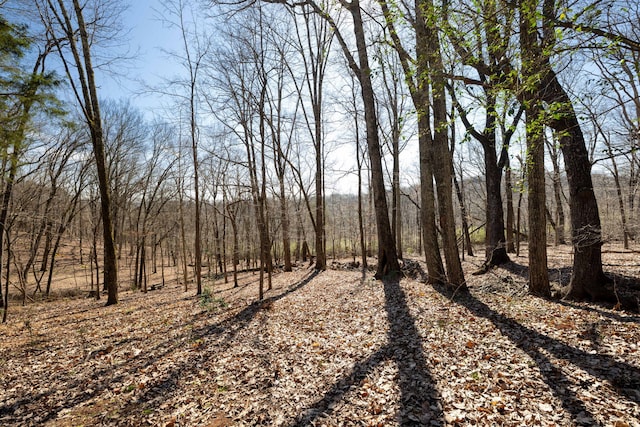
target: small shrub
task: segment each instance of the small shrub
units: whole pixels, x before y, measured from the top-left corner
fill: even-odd
[[[229,305],[224,301],[224,299],[216,297],[213,293],[209,287],[205,287],[199,298],[199,302],[200,306],[208,311],[217,311],[220,309],[225,308]]]

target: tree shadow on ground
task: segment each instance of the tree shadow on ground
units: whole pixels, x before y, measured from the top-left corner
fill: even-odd
[[[19,409],[34,402],[53,398],[64,394],[68,396],[64,402],[57,401],[38,421],[44,423],[55,420],[61,412],[80,406],[111,388],[113,384],[124,383],[130,375],[145,370],[171,354],[184,344],[184,338],[188,337],[190,341],[195,342],[208,336],[212,336],[226,334],[224,342],[229,342],[256,316],[268,301],[273,302],[283,298],[307,285],[319,272],[314,269],[308,275],[279,294],[270,297],[262,301],[256,301],[233,316],[220,322],[197,329],[186,327],[189,325],[178,325],[187,331],[171,337],[148,349],[148,352],[142,353],[127,360],[125,365],[111,365],[95,369],[89,379],[85,376],[79,376],[70,381],[52,381],[49,388],[25,396],[9,405],[5,402],[0,402],[0,417],[7,419]],[[160,398],[176,392],[180,378],[184,373],[194,369],[197,363],[210,359],[213,355],[204,355],[194,352],[192,357],[178,363],[159,381],[145,390],[135,401],[122,408],[118,408],[119,414],[140,414],[134,410],[156,398]],[[125,339],[112,345],[111,350],[105,349],[95,352],[96,355],[109,353],[114,346],[133,341]],[[82,363],[88,363],[93,356],[87,356]],[[77,393],[68,393],[69,390],[81,390]],[[92,386],[86,387],[90,381]]]
[[[640,317],[636,316],[626,316],[606,310],[602,309],[597,306],[592,305],[588,306],[573,301],[567,300],[560,300],[556,302],[564,306],[586,311],[596,313],[601,316],[623,323],[640,323]],[[637,311],[629,310],[628,311],[637,313]]]
[[[568,266],[555,268],[548,268],[550,282],[555,282],[563,286],[568,285],[570,281],[572,271],[572,267]],[[509,262],[502,264],[497,267],[523,279],[528,280],[529,276],[529,267],[526,265],[520,264],[514,261],[509,261]]]
[[[640,313],[640,278],[621,274],[615,272],[605,271],[606,276],[614,285],[615,298],[620,302],[618,307],[629,312]],[[573,269],[570,265],[556,268],[549,268],[549,282],[556,283],[561,287],[569,285]],[[524,265],[511,261],[497,267],[523,279],[528,281],[529,273],[529,267]],[[611,308],[612,304],[608,301],[595,301],[592,303]],[[614,314],[602,312],[609,317],[616,317]]]
[[[263,308],[297,291],[309,283],[319,274],[319,270],[313,270],[302,279],[279,294],[254,302],[233,316],[221,322],[191,330],[190,335],[193,342],[216,336],[224,335],[224,340],[216,346],[225,346],[234,339],[236,335],[250,323]],[[175,393],[180,379],[188,370],[195,370],[194,366],[206,362],[214,356],[215,352],[208,352],[208,354],[194,354],[199,360],[190,359],[182,361],[176,365],[165,375],[163,379],[145,391],[131,406],[135,407],[165,396]],[[126,413],[130,408],[124,408],[121,412]]]
[[[214,334],[219,334],[227,330],[227,337],[226,341],[232,340],[236,334],[247,326],[264,307],[268,307],[275,302],[282,299],[304,287],[312,281],[320,272],[314,269],[303,278],[289,287],[279,294],[268,297],[261,300],[256,300],[238,313],[222,322],[196,329],[191,333],[198,338],[202,338]]]
[[[509,272],[514,275],[522,278],[523,279],[527,280],[529,275],[529,270],[528,266],[518,263],[514,261],[510,261],[497,266],[496,268],[502,269]]]
[[[422,347],[422,338],[411,315],[405,294],[401,287],[398,278],[386,278],[383,282],[385,297],[385,309],[390,327],[388,333],[388,343],[364,360],[354,365],[349,374],[341,378],[318,400],[299,416],[298,421],[290,426],[300,427],[311,425],[319,418],[331,413],[335,404],[344,399],[346,394],[360,385],[362,381],[380,365],[388,360],[393,360],[398,370],[397,382],[400,389],[400,409],[396,416],[398,424],[404,426],[444,425],[441,406],[439,401],[440,397],[434,385],[434,381],[427,367],[427,362]]]
[[[464,307],[476,316],[484,318],[492,322],[494,326],[518,348],[525,352],[537,365],[544,380],[576,425],[600,425],[578,395],[578,390],[588,384],[574,384],[547,354],[565,362],[576,366],[602,381],[609,383],[621,399],[625,399],[640,404],[640,369],[628,363],[617,361],[614,357],[600,354],[593,354],[566,344],[523,325],[503,314],[497,312],[471,294],[467,293],[453,297],[454,302]],[[450,293],[445,286],[435,285],[434,289],[447,298],[451,298]]]
[[[400,400],[401,408],[396,417],[401,426],[443,426],[442,413],[438,393],[435,388],[433,379],[427,368],[426,359],[422,350],[422,339],[410,313],[405,294],[396,278],[383,281],[386,302],[385,307],[390,325],[387,344],[361,362],[354,365],[349,374],[337,380],[323,396],[299,415],[297,421],[291,426],[307,426],[327,414],[331,413],[336,403],[343,399],[349,391],[359,386],[364,378],[387,360],[393,360],[398,368],[398,383],[401,393]],[[284,292],[260,302],[255,302],[224,322],[206,327],[193,332],[194,337],[204,338],[211,335],[225,335],[225,340],[217,346],[223,346],[234,338],[240,330],[246,327],[265,305],[277,301],[298,290],[310,282],[319,272],[314,271],[302,280],[290,287]],[[147,403],[177,392],[180,378],[194,366],[205,362],[216,353],[209,351],[207,355],[194,355],[198,360],[188,359],[178,364],[158,382],[147,390],[127,407],[121,409],[121,413],[126,414]]]

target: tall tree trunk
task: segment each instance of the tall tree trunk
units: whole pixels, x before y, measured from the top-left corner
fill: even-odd
[[[554,119],[549,124],[559,137],[559,142],[563,155],[569,188],[572,241],[574,252],[573,268],[570,282],[564,291],[565,297],[571,299],[614,300],[612,289],[605,285],[610,281],[603,273],[601,252],[602,240],[602,232],[597,202],[593,188],[591,173],[591,167],[584,137],[570,99],[560,82],[547,59],[543,64],[544,74],[540,84],[541,99],[554,107]]]
[[[496,152],[495,133],[493,130],[488,138],[487,145],[484,149],[484,157],[485,163],[486,179],[485,183],[487,195],[486,220],[486,225],[487,229],[485,247],[486,264],[489,266],[502,264],[510,261],[509,257],[507,253],[505,232],[504,231],[504,219],[501,182],[502,180],[502,167],[498,163]]]
[[[198,149],[198,144],[196,132],[195,104],[195,84],[192,84],[191,105],[191,115],[190,119],[191,127],[191,144],[194,173],[194,181],[193,185],[194,195],[195,227],[194,246],[194,256],[196,287],[196,295],[202,295],[202,259],[201,226],[201,211],[199,189],[199,172]]]
[[[441,256],[436,223],[436,211],[435,207],[436,193],[433,182],[437,167],[435,158],[440,154],[436,152],[436,142],[432,133],[431,122],[431,95],[429,94],[432,56],[434,49],[433,37],[427,23],[429,18],[425,15],[433,11],[429,9],[430,3],[420,0],[416,0],[416,49],[418,76],[418,82],[414,97],[414,103],[418,112],[419,151],[420,163],[421,201],[423,236],[423,242],[429,279],[433,283],[441,283],[448,282]],[[447,146],[447,158],[449,158],[449,151]],[[443,106],[441,102],[439,107]]]
[[[376,107],[370,69],[362,16],[360,6],[360,0],[352,0],[348,7],[352,16],[354,33],[356,41],[359,64],[357,71],[362,91],[366,128],[366,135],[371,171],[371,178],[378,235],[378,264],[375,277],[381,278],[391,273],[400,271],[394,237],[391,230],[382,163],[381,149],[378,135]]]
[[[538,104],[536,107],[529,107],[526,111],[527,139],[527,158],[528,208],[529,237],[528,241],[529,261],[529,292],[537,296],[550,297],[550,289],[547,265],[546,236],[546,215],[544,169],[544,145],[540,120],[541,109]],[[531,102],[535,104],[536,100]]]
[[[410,57],[409,53],[404,47],[395,27],[396,15],[390,12],[388,4],[385,0],[377,0],[384,14],[394,45],[399,57],[418,117],[418,132],[420,175],[420,226],[421,230],[419,245],[424,248],[428,279],[428,283],[445,283],[446,277],[440,253],[435,216],[435,193],[433,184],[434,170],[434,142],[431,129],[430,72],[430,61],[433,41],[431,35],[431,28],[427,23],[428,5],[422,0],[415,0],[416,19],[414,23],[415,33],[415,61]]]
[[[112,305],[118,303],[118,290],[117,257],[114,239],[109,180],[106,163],[104,141],[101,116],[91,56],[90,41],[81,6],[79,0],[73,0],[73,5],[78,23],[84,61],[84,68],[86,73],[87,83],[85,93],[85,109],[89,114],[88,120],[96,165],[100,194],[103,231],[104,282],[108,293],[106,305]],[[78,62],[77,66],[82,67]]]
[[[418,111],[419,147],[420,171],[420,197],[421,201],[420,210],[420,222],[422,231],[421,236],[427,268],[428,282],[433,284],[446,282],[446,276],[440,253],[437,229],[435,219],[435,191],[433,185],[432,139],[431,137],[428,113],[430,109],[422,109]]]
[[[611,290],[604,287],[608,280],[603,273],[601,253],[602,242],[600,221],[597,203],[593,189],[590,171],[591,165],[588,158],[583,136],[575,116],[557,128],[558,132],[569,132],[561,136],[561,143],[569,185],[572,240],[574,251],[574,257],[572,277],[565,297],[579,299],[590,298],[596,300],[612,298]]]
[[[82,106],[82,110],[89,128],[96,166],[100,196],[103,230],[104,281],[108,292],[107,305],[117,304],[118,300],[118,283],[116,249],[114,239],[109,179],[106,163],[104,141],[100,108],[91,53],[91,40],[83,14],[83,8],[78,0],[72,2],[78,28],[75,29],[63,0],[57,0],[58,10],[52,0],[47,5],[62,27],[65,34],[61,39],[54,40],[73,86],[77,97]],[[73,56],[73,63],[67,60],[62,52],[62,43],[67,44]],[[77,70],[77,77],[71,74],[71,66]],[[77,91],[76,77],[81,89]],[[52,23],[44,23],[51,29]],[[80,46],[77,45],[79,36]]]
[[[447,270],[447,282],[451,287],[462,290],[466,289],[466,285],[458,251],[457,244],[453,206],[453,197],[452,180],[453,170],[448,139],[448,127],[444,70],[440,48],[440,43],[437,32],[431,31],[423,31],[425,45],[422,54],[426,57],[428,69],[423,71],[430,78],[433,109],[434,135],[433,140],[433,171],[436,184],[440,227],[442,231],[443,247]],[[432,0],[418,0],[419,9],[427,13],[416,20],[421,21],[419,25],[426,25],[433,17],[426,14],[436,14]]]
[[[18,163],[17,152],[14,148],[14,152],[9,159],[10,165],[9,174],[6,180],[4,191],[2,197],[2,204],[0,212],[0,287],[2,284],[2,258],[5,252],[4,247],[5,238],[6,236],[7,249],[9,245],[9,236],[7,224],[7,220],[9,211],[9,206],[13,189],[14,182],[17,171]],[[8,310],[9,274],[9,255],[7,252],[7,263],[4,299],[2,302],[3,312],[3,323],[6,322],[7,310]]]
[[[505,167],[505,182],[506,204],[506,238],[507,252],[511,253],[515,253],[514,236],[514,210],[513,195],[512,172],[508,158],[507,156]]]
[[[529,260],[529,293],[546,298],[550,296],[550,289],[547,265],[546,236],[546,208],[545,185],[544,152],[544,125],[542,121],[542,106],[540,101],[538,88],[529,82],[523,89],[522,99],[525,106],[526,126],[528,201],[529,238],[528,242]],[[521,0],[520,7],[520,45],[522,57],[523,76],[539,75],[539,69],[536,64],[539,58],[538,46],[536,38],[536,0]]]

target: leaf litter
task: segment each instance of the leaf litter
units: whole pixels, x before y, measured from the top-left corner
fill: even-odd
[[[0,326],[0,425],[49,426],[104,425],[217,426],[350,426],[578,425],[640,426],[640,332],[636,315],[591,304],[569,304],[535,298],[520,292],[522,280],[503,268],[469,280],[470,293],[450,299],[446,290],[423,283],[420,277],[381,281],[352,268],[319,272],[303,268],[291,273],[278,273],[264,302],[256,301],[256,276],[237,289],[223,283],[213,284],[214,295],[227,303],[210,310],[176,284],[148,294],[123,292],[120,305],[105,307],[93,300],[67,300],[14,308],[10,323]]]

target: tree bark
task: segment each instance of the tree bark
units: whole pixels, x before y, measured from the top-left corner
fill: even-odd
[[[96,166],[100,196],[103,232],[104,279],[108,294],[106,305],[116,304],[118,300],[118,280],[116,251],[114,239],[109,179],[106,162],[103,129],[91,52],[91,43],[92,37],[89,35],[79,0],[73,0],[73,9],[78,28],[74,28],[72,21],[63,0],[57,0],[58,8],[54,5],[53,0],[48,0],[47,4],[57,22],[62,28],[64,36],[54,41],[61,57],[77,98],[82,107],[83,113],[89,128]],[[73,65],[66,59],[62,51],[62,44],[67,44],[73,56]],[[77,70],[77,76],[73,76],[70,70],[71,66]],[[44,22],[51,29],[54,24],[50,22]],[[77,45],[79,36],[80,46]]]
[[[2,198],[2,205],[0,211],[0,287],[2,284],[2,258],[5,253],[4,246],[5,238],[6,236],[7,248],[8,253],[9,241],[9,234],[7,225],[7,221],[11,196],[18,165],[17,150],[14,151],[9,160],[10,164],[9,176],[7,178]],[[11,254],[7,253],[7,263],[5,287],[4,298],[1,307],[4,308],[3,313],[3,323],[6,322],[8,306],[9,278],[9,260]]]
[[[416,18],[414,24],[415,34],[415,60],[410,57],[409,53],[404,47],[395,27],[396,15],[391,12],[386,0],[378,0],[386,20],[395,49],[399,56],[406,82],[408,86],[417,112],[420,174],[420,225],[421,231],[419,245],[420,249],[424,248],[425,259],[427,267],[428,283],[443,283],[447,280],[440,252],[437,233],[435,207],[435,193],[433,184],[434,170],[434,142],[431,130],[431,111],[429,75],[430,69],[429,29],[424,15],[426,4],[421,0],[415,0]],[[412,70],[415,65],[416,71]]]
[[[498,160],[496,152],[496,145],[495,130],[491,130],[490,134],[487,134],[486,142],[483,145],[486,177],[485,184],[487,196],[486,217],[486,223],[485,262],[487,266],[499,265],[510,261],[506,248],[506,239],[504,229],[504,215],[502,199],[502,190],[501,186],[502,176],[502,166],[498,164]]]
[[[434,134],[433,141],[434,176],[436,183],[440,226],[442,231],[443,247],[447,270],[447,282],[449,286],[459,290],[467,289],[458,251],[453,206],[453,197],[452,180],[453,170],[447,132],[448,126],[444,72],[439,40],[437,32],[430,31],[425,28],[422,33],[424,45],[424,51],[420,52],[417,47],[417,53],[425,56],[428,68],[424,70],[418,69],[418,73],[425,73],[430,80],[433,109]],[[418,15],[416,20],[418,26],[427,26],[427,21],[434,18],[426,14],[435,14],[435,8],[432,0],[417,0],[417,8],[426,15]]]
[[[602,243],[600,218],[591,177],[591,167],[584,137],[570,99],[560,84],[549,62],[545,61],[545,74],[541,82],[541,98],[546,102],[559,108],[557,118],[549,123],[559,137],[559,142],[563,155],[569,188],[569,197],[572,238],[574,257],[572,275],[569,285],[564,291],[564,297],[571,299],[614,300],[613,291],[606,285],[610,280],[603,273],[601,250]]]
[[[381,278],[394,272],[400,272],[394,237],[391,231],[382,164],[382,159],[377,124],[376,106],[366,43],[362,16],[360,6],[360,0],[352,0],[348,7],[352,16],[354,33],[356,41],[359,64],[357,71],[362,91],[366,128],[366,137],[371,169],[371,176],[376,222],[378,233],[378,264],[375,277]]]
[[[547,265],[546,236],[546,208],[545,185],[544,152],[544,126],[542,116],[542,106],[540,100],[539,87],[528,80],[524,84],[521,96],[525,108],[526,138],[527,155],[526,159],[528,190],[528,211],[529,233],[528,247],[529,255],[529,292],[534,295],[544,297],[550,297],[550,289]],[[540,76],[540,70],[537,66],[540,54],[537,40],[536,13],[537,0],[520,0],[520,46],[522,58],[522,76]]]
[[[505,165],[505,182],[506,204],[506,237],[507,253],[515,253],[514,236],[514,210],[513,195],[512,172],[510,164],[507,156],[507,161]]]
[[[527,140],[527,158],[528,208],[529,237],[528,241],[529,265],[529,292],[534,295],[544,297],[550,297],[550,289],[547,265],[546,234],[546,210],[544,166],[544,145],[541,126],[539,119],[541,110],[539,104],[526,108]],[[537,104],[532,99],[532,104]]]

